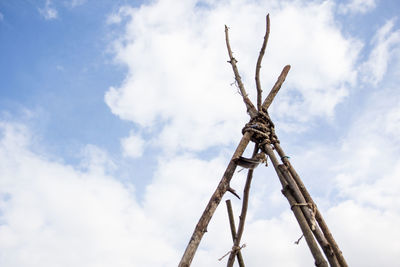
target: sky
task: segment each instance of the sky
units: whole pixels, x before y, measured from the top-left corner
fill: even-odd
[[[399,2],[395,0],[294,1],[262,0],[114,1],[94,0],[0,0],[0,267],[65,266],[177,266],[197,222],[220,179],[241,137],[241,129],[249,118],[237,89],[225,46],[224,25],[229,25],[231,46],[249,97],[254,101],[256,97],[254,78],[255,66],[265,31],[265,16],[270,13],[271,32],[261,71],[261,82],[265,97],[285,64],[291,64],[291,69],[281,90],[269,110],[282,146],[316,202],[350,266],[397,266],[400,252],[400,136],[400,39]],[[313,266],[313,260],[305,241],[293,244],[302,234],[285,198],[274,170],[269,166],[256,168],[251,191],[247,221],[242,241],[247,246],[241,250],[247,266]],[[227,193],[216,211],[191,266],[225,266],[225,261],[218,261],[232,246],[225,200],[232,200],[237,221],[242,203]],[[235,173],[231,186],[242,195],[246,175],[244,171]]]

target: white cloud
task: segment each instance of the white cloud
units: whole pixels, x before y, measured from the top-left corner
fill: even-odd
[[[141,136],[131,132],[130,136],[121,140],[121,144],[123,151],[124,156],[130,157],[134,158],[141,157],[144,151],[145,147],[145,142],[144,140]]]
[[[172,151],[181,149],[202,150],[211,146],[227,144],[237,139],[239,135],[238,131],[247,119],[244,113],[244,107],[235,87],[229,85],[233,80],[233,75],[228,64],[222,25],[227,24],[231,27],[231,44],[238,60],[241,73],[251,97],[255,97],[254,82],[254,67],[265,29],[265,16],[267,11],[271,13],[272,31],[262,71],[262,83],[267,93],[285,64],[291,63],[292,67],[288,80],[278,99],[279,105],[274,106],[275,114],[280,114],[281,118],[294,118],[303,122],[312,120],[320,116],[332,116],[335,106],[343,100],[348,93],[348,84],[352,84],[355,80],[354,64],[360,47],[359,42],[343,37],[333,17],[334,6],[330,2],[316,3],[297,2],[280,4],[276,1],[267,1],[262,3],[246,2],[214,2],[210,4],[212,8],[199,6],[197,1],[159,1],[137,8],[124,7],[109,17],[109,22],[118,23],[124,18],[128,18],[123,34],[114,44],[116,61],[128,67],[128,74],[120,87],[111,87],[104,98],[114,114],[123,119],[133,121],[141,126],[156,132],[155,138],[165,150]],[[297,98],[290,97],[297,93]],[[163,126],[159,129],[160,121]]]
[[[109,14],[107,18],[107,24],[117,24],[121,23],[122,19],[121,14],[119,13],[111,13],[113,14]]]
[[[4,20],[4,16],[0,11],[0,21],[3,21]]]
[[[339,12],[340,12],[344,14],[349,14],[347,13],[354,14],[359,13],[364,14],[372,10],[376,7],[376,0],[350,0],[345,4],[340,4],[339,7]]]
[[[327,212],[327,218],[332,226],[337,238],[341,245],[347,259],[349,266],[364,266],[369,267],[380,266],[388,266],[395,265],[397,261],[397,256],[400,252],[400,245],[398,240],[400,233],[398,226],[400,219],[399,213],[394,213],[360,204],[350,200],[341,203]],[[347,223],[342,222],[344,218]]]
[[[400,160],[398,156],[400,152],[400,140],[397,130],[399,123],[399,117],[400,109],[398,105],[400,99],[398,94],[392,94],[397,91],[397,86],[392,87],[386,83],[387,88],[382,88],[381,90],[370,95],[366,104],[367,109],[363,111],[363,114],[355,121],[353,126],[346,137],[343,141],[339,158],[344,159],[338,164],[337,175],[338,188],[343,196],[354,200],[358,203],[363,205],[387,212],[395,212],[399,214],[400,211],[395,203],[400,203],[400,198],[396,192],[396,188],[400,188],[400,184],[398,180],[397,175],[400,169]],[[398,77],[391,80],[398,81]]]
[[[116,23],[128,17],[124,35],[115,43],[116,60],[128,67],[128,75],[120,88],[110,88],[105,98],[113,112],[122,118],[136,122],[139,128],[155,138],[146,141],[135,132],[120,141],[126,156],[140,156],[148,142],[166,150],[185,150],[178,155],[156,154],[157,163],[153,177],[145,177],[149,183],[139,202],[133,184],[122,182],[112,174],[118,166],[105,151],[93,144],[83,147],[81,165],[75,167],[50,160],[44,155],[39,155],[30,149],[33,138],[25,126],[0,122],[0,257],[0,261],[5,267],[28,266],[176,266],[200,215],[223,172],[229,158],[226,151],[211,159],[200,159],[190,153],[237,140],[246,117],[240,97],[229,84],[233,80],[224,45],[223,24],[231,25],[231,43],[248,89],[254,99],[253,79],[254,65],[264,31],[263,19],[267,10],[271,13],[272,23],[270,42],[262,71],[265,92],[269,89],[283,65],[291,62],[293,69],[271,113],[308,123],[322,114],[324,120],[333,114],[335,106],[347,95],[356,75],[353,70],[360,43],[342,35],[335,23],[332,2],[307,3],[299,1],[292,4],[273,2],[261,6],[252,2],[210,2],[212,8],[196,9],[193,1],[160,1],[134,9],[125,7],[109,21]],[[400,215],[399,183],[396,175],[400,170],[398,129],[400,114],[397,88],[386,88],[368,96],[366,108],[338,144],[318,144],[292,156],[296,167],[315,175],[304,179],[320,207],[350,266],[393,266],[397,263]],[[304,240],[297,246],[292,243],[300,236],[300,230],[283,196],[279,192],[280,186],[270,166],[269,173],[257,169],[243,243],[248,244],[243,253],[248,266],[263,265],[267,256],[270,266],[299,266],[312,265],[313,261]],[[221,266],[217,259],[231,249],[230,235],[223,201],[210,224],[193,262],[193,266]],[[244,172],[235,175],[232,185],[241,193],[244,180]],[[383,43],[393,35],[387,32],[382,37]],[[237,216],[239,200],[233,200]]]
[[[137,201],[133,184],[124,184],[108,174],[109,165],[114,166],[105,152],[90,144],[83,151],[82,168],[78,169],[49,160],[44,156],[35,154],[30,150],[32,138],[28,129],[22,125],[1,122],[0,157],[0,261],[5,267],[24,266],[140,266],[176,266],[195,224],[224,170],[228,158],[225,154],[210,160],[201,160],[187,154],[176,157],[160,157],[153,179],[147,187],[141,204]],[[387,147],[395,148],[400,140],[388,139],[386,135],[393,134],[388,120],[383,122],[384,135],[380,136],[380,126],[367,120],[371,115],[367,113],[354,126],[341,150],[332,154],[336,150],[329,147],[328,166],[330,171],[340,175],[345,174],[350,181],[339,181],[330,185],[342,192],[340,196],[346,200],[334,204],[325,198],[322,210],[334,235],[350,265],[359,266],[376,266],[381,263],[390,266],[397,260],[398,246],[386,241],[400,239],[397,226],[400,221],[397,173],[400,169],[400,162]],[[243,240],[248,246],[242,251],[247,264],[256,265],[264,263],[267,255],[271,266],[303,266],[314,262],[303,239],[299,246],[292,244],[300,235],[300,230],[282,195],[277,196],[279,200],[272,201],[270,193],[279,190],[277,177],[268,175],[274,179],[263,179],[258,168],[252,188],[257,204],[251,198],[247,224]],[[223,201],[213,219],[194,259],[193,266],[221,266],[217,259],[230,249],[230,235]],[[232,184],[240,194],[244,181],[244,173],[236,174]],[[397,99],[393,99],[393,103],[378,114],[378,121],[389,111],[396,110]],[[365,154],[359,149],[372,144],[371,152],[378,148],[387,148],[377,155],[373,153]],[[279,206],[278,210],[268,219],[261,213]],[[237,200],[233,200],[235,215],[239,214]],[[350,153],[345,147],[352,147],[356,153]],[[370,133],[359,136],[356,130]],[[377,107],[372,106],[371,113],[376,113]],[[153,253],[155,248],[158,252],[156,258]],[[380,162],[375,159],[383,156]]]
[[[56,19],[58,16],[58,11],[53,7],[52,2],[51,0],[46,0],[45,6],[42,8],[40,8],[38,9],[40,14],[47,20],[49,20]]]
[[[98,173],[102,174],[112,172],[116,167],[116,165],[104,150],[94,145],[88,144],[82,149],[81,154],[81,162],[80,167],[93,173]]]
[[[389,63],[395,61],[392,59],[398,59],[400,55],[400,29],[394,29],[395,24],[395,20],[393,19],[386,22],[377,32],[374,37],[372,41],[373,49],[369,56],[368,60],[366,61],[362,67],[363,77],[363,81],[371,83],[376,86],[383,78],[387,71],[388,65]]]
[[[0,211],[0,260],[5,267],[34,266],[176,266],[198,214],[198,210],[202,208],[208,200],[208,193],[214,189],[215,177],[221,175],[225,161],[222,157],[209,161],[200,160],[188,155],[172,159],[160,159],[159,170],[155,175],[155,179],[146,190],[143,205],[137,202],[133,184],[124,184],[104,171],[109,165],[113,165],[106,153],[98,148],[90,145],[84,149],[82,165],[80,169],[49,160],[45,156],[33,153],[30,149],[32,138],[28,129],[22,125],[7,123],[0,123]],[[224,210],[220,209],[209,229],[214,233],[230,234],[225,225]],[[230,246],[229,238],[225,240],[225,245],[219,249],[224,250]],[[209,250],[205,242],[201,248],[204,252]],[[208,257],[200,258],[200,262]]]
[[[400,168],[400,140],[397,129],[399,124],[399,110],[398,77],[392,73],[381,85],[379,90],[369,93],[364,104],[365,108],[352,120],[350,128],[338,143],[316,144],[307,147],[307,151],[299,153],[293,157],[299,163],[300,169],[305,169],[308,176],[306,184],[311,185],[311,189],[319,193],[322,199],[317,201],[323,207],[323,211],[336,239],[341,247],[350,266],[389,266],[396,262],[396,257],[400,252],[398,241],[400,237],[400,232],[396,226],[400,220],[400,197],[398,193],[400,186],[398,175]]]
[[[37,155],[28,150],[30,140],[29,133],[24,127],[3,122],[1,129],[2,137],[0,141],[0,230],[0,259],[4,267],[23,266],[159,266],[165,264],[172,267],[177,260],[176,251],[164,240],[155,222],[136,201],[132,186],[126,185],[94,168],[90,168],[86,171],[80,171],[69,166],[47,160],[44,156]],[[104,153],[93,147],[89,147],[90,166],[107,165]],[[154,249],[158,251],[156,258],[153,254]]]

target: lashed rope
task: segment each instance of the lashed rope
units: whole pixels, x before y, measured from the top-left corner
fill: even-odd
[[[315,216],[317,211],[316,205],[313,205],[315,204],[308,202],[310,203],[296,203],[291,206],[291,209],[296,206],[306,206],[310,208],[312,218],[311,219],[311,230],[313,230],[313,232],[316,228],[316,220]]]
[[[251,141],[255,142],[258,146],[260,150],[264,152],[264,144],[272,144],[279,143],[278,137],[275,133],[275,127],[269,116],[268,112],[264,111],[258,111],[257,115],[248,122],[242,130],[242,135],[246,132],[251,132],[252,134]]]
[[[246,244],[241,245],[243,246],[233,246],[231,250],[225,254],[220,258],[217,260],[221,261],[224,258],[229,255],[233,252],[236,254],[240,249],[241,251],[241,249],[246,247]]]

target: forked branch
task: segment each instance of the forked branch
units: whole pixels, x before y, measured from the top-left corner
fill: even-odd
[[[178,266],[179,267],[189,267],[193,259],[195,253],[211,219],[224,194],[228,191],[234,192],[230,187],[230,182],[237,166],[236,160],[241,156],[252,138],[254,132],[245,131],[241,140],[228,165],[226,170],[217,187],[210,199],[196,226]],[[289,64],[285,67],[274,86],[261,106],[261,100],[257,100],[257,106],[260,110],[257,110],[250,100],[244,87],[236,64],[237,60],[233,56],[229,41],[228,28],[229,27],[225,26],[225,35],[227,48],[230,60],[228,61],[231,65],[235,76],[235,80],[247,109],[247,111],[251,118],[257,120],[260,111],[267,111],[267,110],[283,83],[290,68]],[[247,204],[250,185],[252,174],[250,170],[245,188],[241,217],[238,231],[236,235],[234,250],[240,249],[239,245],[244,225],[247,209]],[[267,16],[267,29],[263,44],[257,64],[257,68],[256,72],[258,83],[257,88],[258,98],[261,98],[261,87],[259,81],[259,70],[261,67],[261,61],[264,54],[269,34],[269,16]],[[255,154],[257,149],[255,149]]]

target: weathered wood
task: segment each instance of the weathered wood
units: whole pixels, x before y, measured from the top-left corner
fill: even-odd
[[[285,80],[288,73],[291,67],[290,65],[286,65],[283,69],[281,73],[273,87],[268,95],[265,99],[262,105],[262,109],[266,111],[271,104],[275,97],[279,91],[282,85]]]
[[[181,267],[189,267],[193,259],[195,253],[204,234],[207,230],[208,225],[213,215],[223,196],[229,187],[229,185],[236,168],[236,165],[233,160],[242,155],[248,144],[252,135],[248,132],[243,135],[241,140],[234,153],[222,178],[215,191],[209,201],[202,215],[197,224],[180,262],[178,266]]]
[[[309,227],[307,222],[299,206],[295,206],[296,202],[295,198],[293,196],[290,192],[290,191],[287,187],[283,189],[282,188],[282,193],[287,199],[298,222],[305,239],[310,250],[312,255],[313,255],[315,262],[314,261],[315,266],[320,267],[328,267],[328,263],[327,263],[318,247],[318,244],[316,243],[310,228]]]
[[[238,230],[235,238],[233,247],[235,248],[240,247],[240,244],[244,229],[248,207],[248,203],[250,191],[250,188],[253,176],[254,169],[249,169],[248,172],[246,181],[244,189],[242,206],[239,223]],[[232,267],[234,263],[235,254],[241,250],[237,251],[234,249],[232,249],[231,253],[228,260],[227,267]],[[253,159],[256,155],[258,151],[258,144],[255,144],[252,155]]]
[[[263,43],[257,61],[256,68],[256,72],[255,76],[257,93],[257,109],[260,111],[262,108],[262,91],[259,73],[261,68],[261,63],[265,52],[269,37],[270,29],[270,23],[269,14],[267,14],[266,19],[266,32],[265,34]]]
[[[294,196],[296,201],[300,207],[315,237],[319,244],[322,248],[329,262],[330,266],[335,267],[340,267],[340,266],[334,253],[329,242],[328,242],[318,226],[316,221],[315,216],[310,209],[312,207],[308,206],[312,203],[307,203],[304,197],[297,186],[297,185],[284,164],[280,164],[278,167],[286,180],[288,184],[293,196]]]
[[[230,60],[228,61],[231,65],[235,76],[235,79],[239,88],[240,92],[240,93],[247,108],[247,111],[251,118],[252,118],[256,117],[258,112],[257,111],[253,104],[248,97],[247,93],[243,84],[236,64],[237,60],[233,57],[233,54],[230,45],[228,32],[228,28],[225,24],[225,36],[228,53]]]
[[[227,209],[229,220],[231,232],[231,234],[233,242],[235,242],[236,234],[237,234],[236,230],[235,223],[231,201],[228,199],[226,202]],[[245,267],[242,254],[240,250],[236,253],[236,254],[239,266],[241,267]]]
[[[253,157],[260,145],[270,158],[283,188],[282,192],[287,199],[303,233],[305,239],[317,266],[327,267],[328,264],[320,250],[319,243],[332,267],[348,267],[341,252],[320,213],[297,173],[291,165],[277,141],[276,136],[267,129],[262,132],[257,129],[245,128],[261,134],[261,138],[254,138],[255,146]],[[178,267],[186,267],[190,266],[195,253],[211,219],[225,192],[229,191],[237,196],[234,190],[230,188],[230,183],[238,161],[247,146],[251,138],[251,133],[246,130],[222,178],[197,224]],[[286,65],[263,103],[261,105],[262,92],[259,74],[262,61],[268,41],[270,29],[269,15],[267,15],[267,26],[263,44],[257,61],[256,68],[257,110],[253,105],[248,96],[241,79],[237,66],[237,61],[233,56],[229,41],[228,29],[225,25],[225,36],[228,53],[236,82],[252,122],[264,124],[265,114],[280,89],[290,69],[290,65]],[[233,266],[235,255],[241,255],[239,248],[247,211],[250,186],[254,169],[250,168],[246,182],[238,231],[236,232],[231,206],[227,204],[232,236],[234,244],[228,260],[228,267]],[[280,156],[284,164],[280,164],[276,157],[271,144],[265,144],[270,140]],[[265,141],[259,141],[265,137]],[[269,133],[273,137],[268,137]]]
[[[320,266],[328,267],[328,263],[327,263],[316,242],[313,234],[300,206],[296,206],[297,202],[291,191],[288,183],[284,177],[279,167],[280,164],[275,155],[270,145],[266,144],[264,147],[264,149],[271,161],[282,185],[282,192],[287,199],[295,216],[302,231],[305,239],[310,250],[313,256],[315,261],[315,265],[319,267]]]
[[[290,173],[298,186],[304,197],[307,202],[310,203],[316,207],[316,213],[315,217],[321,229],[327,240],[330,244],[332,248],[333,252],[334,252],[341,267],[349,267],[342,253],[327,225],[320,212],[313,200],[311,196],[305,186],[300,177],[297,173],[294,168],[291,164],[288,158],[279,144],[278,143],[274,145],[277,152],[281,158],[283,162],[287,167]]]

